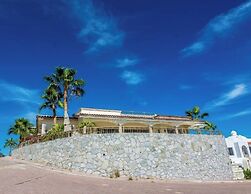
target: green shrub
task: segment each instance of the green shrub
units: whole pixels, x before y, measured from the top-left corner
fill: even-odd
[[[62,138],[67,136],[67,133],[64,132],[64,125],[61,125],[58,124],[54,125],[52,129],[50,129],[46,135],[45,135],[43,139],[44,141],[53,140],[58,138]]]
[[[245,179],[251,179],[251,170],[249,169],[244,170],[246,169],[243,170],[243,171]]]
[[[78,128],[77,132],[81,134],[83,134],[83,131],[84,127],[91,128],[95,127],[97,125],[95,123],[89,120],[84,120],[78,124]]]

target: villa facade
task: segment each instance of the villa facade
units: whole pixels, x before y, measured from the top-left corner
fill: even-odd
[[[246,136],[238,135],[236,131],[232,131],[230,136],[225,139],[228,149],[230,159],[234,165],[235,164],[236,164],[246,169],[251,169],[251,139],[244,137]]]
[[[91,108],[82,108],[72,117],[70,117],[70,121],[72,126],[73,131],[77,129],[80,122],[85,121],[89,121],[94,122],[95,126],[91,128],[85,128],[83,133],[177,133],[187,133],[190,128],[201,128],[205,125],[203,121],[195,121],[188,117],[182,116],[171,116],[154,114],[150,114],[129,112],[125,112],[118,110],[97,109]],[[52,128],[53,124],[53,120],[52,116],[44,115],[37,115],[37,127],[40,134],[45,134],[48,130]],[[56,121],[60,124],[63,124],[63,117],[58,117]]]

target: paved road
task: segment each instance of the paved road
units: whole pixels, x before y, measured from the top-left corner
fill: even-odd
[[[11,158],[0,159],[0,194],[79,194],[251,194],[251,182],[235,182],[213,183],[185,182],[169,182],[145,180],[135,180],[131,181],[122,178],[116,179],[83,176],[78,173],[72,173],[64,171],[56,171],[44,166],[10,159]]]

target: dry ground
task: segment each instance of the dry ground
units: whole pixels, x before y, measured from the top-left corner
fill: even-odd
[[[85,176],[78,173],[72,173],[65,171],[54,170],[44,166],[27,162],[16,160],[9,158],[0,159],[0,194],[79,194],[165,194],[240,194],[251,194],[251,182],[246,181],[242,182],[184,182],[140,180],[136,180],[130,181],[124,178],[114,179],[95,177]]]

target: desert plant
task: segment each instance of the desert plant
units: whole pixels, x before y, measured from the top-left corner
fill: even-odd
[[[245,179],[251,179],[251,170],[249,169],[244,170],[246,169],[243,170],[243,171]]]

